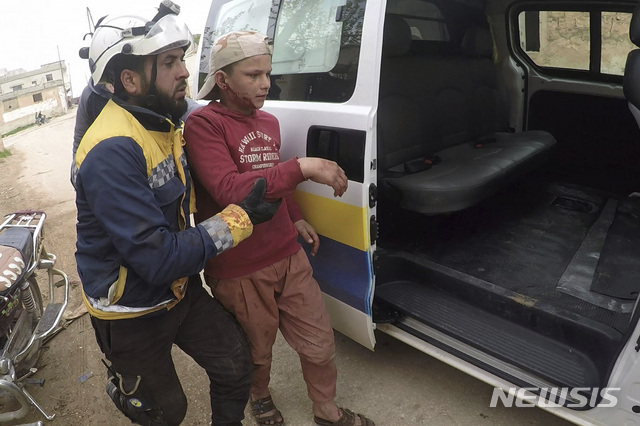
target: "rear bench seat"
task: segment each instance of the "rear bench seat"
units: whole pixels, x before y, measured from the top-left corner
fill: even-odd
[[[552,135],[543,131],[508,132],[506,97],[499,86],[497,70],[492,60],[493,43],[488,28],[473,27],[468,30],[462,42],[462,55],[411,55],[411,29],[401,16],[388,14],[385,23],[378,115],[378,161],[381,184],[397,198],[403,208],[424,214],[439,214],[462,210],[491,195],[541,163],[547,152],[556,142]]]

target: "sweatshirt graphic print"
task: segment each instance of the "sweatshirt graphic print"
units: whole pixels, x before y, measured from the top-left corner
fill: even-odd
[[[294,223],[302,218],[299,208],[292,198],[292,194],[298,184],[305,180],[295,157],[282,162],[280,152],[280,132],[278,120],[267,112],[257,110],[250,116],[245,116],[230,110],[215,101],[189,115],[185,127],[186,152],[194,179],[197,205],[196,222],[204,220],[216,213],[228,204],[241,202],[250,191],[256,178],[263,177],[267,180],[266,200],[271,201],[283,198],[281,206],[271,221],[254,226],[253,235],[233,249],[221,254],[207,263],[205,272],[216,278],[234,278],[246,275],[268,266],[297,252],[301,247],[297,240],[298,235]]]

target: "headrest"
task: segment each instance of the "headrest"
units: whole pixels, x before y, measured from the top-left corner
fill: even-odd
[[[633,49],[628,55],[625,66],[623,81],[623,92],[626,99],[637,108],[640,107],[640,92],[638,83],[640,82],[640,49]]]
[[[474,57],[479,57],[492,58],[493,50],[493,40],[489,29],[484,27],[470,27],[466,31],[461,44],[461,49],[463,54]]]
[[[392,14],[386,14],[385,17],[383,39],[383,56],[388,57],[401,56],[406,54],[410,50],[412,37],[411,30],[408,24],[401,16]]]
[[[640,4],[639,2],[634,10],[630,24],[629,35],[631,42],[635,45],[640,47]]]

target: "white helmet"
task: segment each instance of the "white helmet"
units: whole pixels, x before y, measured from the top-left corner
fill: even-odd
[[[107,82],[104,71],[110,60],[119,54],[140,56],[149,55],[156,55],[172,49],[181,47],[186,49],[193,45],[193,39],[191,33],[185,23],[176,14],[169,14],[162,17],[156,22],[146,20],[137,16],[122,16],[111,18],[107,17],[98,25],[92,37],[88,53],[89,64],[93,80],[95,84]]]

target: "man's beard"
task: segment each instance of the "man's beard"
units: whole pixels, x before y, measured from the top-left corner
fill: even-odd
[[[172,117],[171,119],[176,120],[184,115],[187,110],[188,106],[186,99],[183,97],[182,99],[176,100],[164,93],[158,93],[157,89],[154,87],[147,92],[143,99],[143,106],[159,114]]]
[[[184,115],[188,108],[186,98],[176,100],[165,93],[159,93],[155,84],[151,88],[146,76],[142,75],[142,83],[144,88],[143,95],[138,97],[139,105],[164,116],[169,116],[174,121],[175,121]]]

